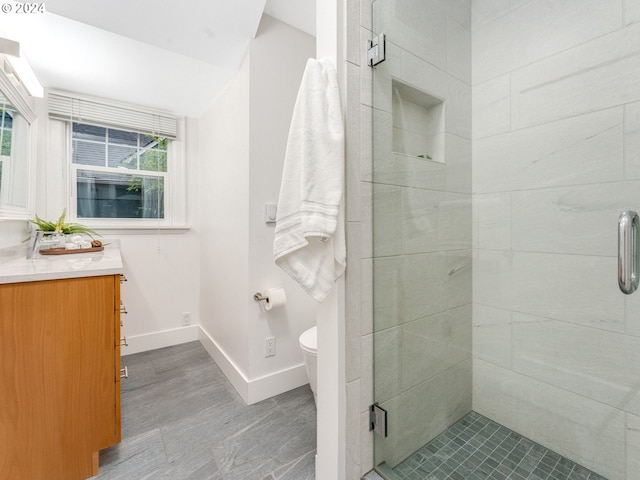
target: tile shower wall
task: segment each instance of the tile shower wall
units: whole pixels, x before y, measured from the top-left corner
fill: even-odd
[[[617,218],[622,210],[640,208],[640,0],[495,1],[473,0],[473,247],[473,409],[612,480],[640,479],[640,295],[625,297],[617,288]]]
[[[470,3],[449,1],[409,2],[397,0],[377,0],[373,9],[375,34],[384,32],[387,38],[386,61],[362,76],[369,82],[374,75],[371,108],[363,107],[362,119],[369,115],[373,118],[373,153],[363,171],[362,194],[363,275],[376,272],[372,288],[372,303],[368,311],[373,317],[375,400],[389,412],[389,437],[375,437],[375,460],[393,466],[407,457],[470,411],[472,387],[471,342],[471,241],[471,168]]]
[[[345,276],[346,289],[345,304],[345,333],[346,353],[345,357],[346,403],[346,429],[345,480],[357,480],[373,468],[373,434],[369,432],[368,407],[373,401],[373,360],[371,266],[371,241],[370,224],[365,221],[370,218],[371,200],[370,190],[371,166],[371,71],[366,65],[364,44],[370,36],[371,20],[371,0],[346,0],[345,38],[346,56],[343,66],[343,77],[346,87],[342,93],[346,114],[346,215],[347,253],[349,263]]]

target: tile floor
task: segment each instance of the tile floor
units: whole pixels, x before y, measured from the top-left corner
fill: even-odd
[[[455,424],[393,469],[384,464],[377,468],[389,480],[513,480],[606,480],[605,478],[581,466],[502,426],[475,412],[471,412]]]
[[[122,380],[122,443],[100,453],[100,474],[93,478],[99,480],[311,480],[315,479],[316,413],[311,390],[305,386],[247,407],[199,342],[185,344],[123,357],[123,364],[128,366],[129,378]]]
[[[316,441],[316,413],[311,390],[306,386],[247,407],[199,342],[185,344],[123,357],[123,364],[128,366],[130,378],[122,380],[122,443],[101,452],[99,480],[314,480]],[[383,463],[378,470],[389,480],[607,480],[477,413],[472,412],[392,470]]]

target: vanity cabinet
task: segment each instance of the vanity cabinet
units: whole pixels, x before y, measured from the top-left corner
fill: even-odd
[[[83,480],[98,473],[99,451],[120,442],[120,275],[98,276],[0,284],[0,480]]]

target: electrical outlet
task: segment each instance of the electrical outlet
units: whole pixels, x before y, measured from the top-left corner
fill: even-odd
[[[191,316],[190,312],[183,312],[182,315],[182,326],[189,326],[191,323]]]
[[[265,340],[265,357],[275,356],[276,350],[276,338],[274,337],[266,337]]]

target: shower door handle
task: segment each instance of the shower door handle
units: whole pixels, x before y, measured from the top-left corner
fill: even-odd
[[[620,290],[626,294],[630,294],[636,291],[640,278],[639,276],[640,266],[638,254],[638,227],[640,221],[638,215],[635,211],[628,210],[621,213],[619,218],[618,231],[618,281]]]

